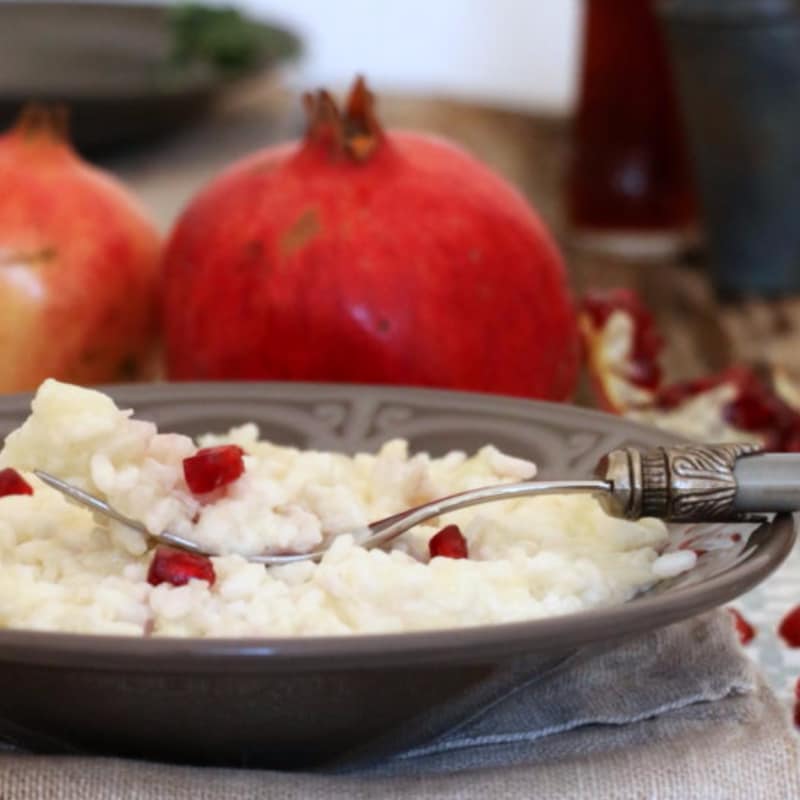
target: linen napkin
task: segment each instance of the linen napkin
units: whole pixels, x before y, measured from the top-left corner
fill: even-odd
[[[776,799],[800,797],[800,753],[787,716],[737,642],[728,613],[717,611],[643,635],[588,648],[547,670],[530,670],[525,658],[516,660],[480,690],[486,702],[443,733],[429,737],[427,721],[421,719],[416,730],[402,731],[402,741],[387,739],[320,772],[308,773],[175,766],[98,757],[30,755],[11,751],[0,756],[0,796],[5,800],[90,800],[208,800],[233,797],[238,800],[341,799],[492,798],[498,800],[522,798],[627,798]]]

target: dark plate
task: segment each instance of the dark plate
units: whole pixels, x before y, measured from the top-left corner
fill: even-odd
[[[83,750],[188,762],[301,766],[320,763],[399,731],[423,715],[440,727],[454,722],[447,711],[455,698],[470,696],[479,702],[481,684],[514,656],[526,654],[531,666],[552,664],[581,646],[655,628],[720,605],[756,585],[782,562],[796,538],[791,517],[780,517],[734,543],[729,533],[753,527],[709,525],[671,528],[671,548],[690,537],[706,552],[692,572],[670,581],[624,605],[545,620],[440,632],[294,639],[149,639],[0,631],[0,683],[14,689],[0,692],[0,734],[28,747]],[[196,435],[253,419],[260,424],[263,436],[279,442],[345,451],[371,450],[390,437],[406,437],[414,448],[440,454],[451,448],[473,449],[488,442],[540,463],[542,477],[588,475],[601,453],[622,445],[652,446],[669,440],[663,433],[609,416],[570,407],[483,395],[399,388],[295,384],[186,384],[113,387],[110,392],[118,401],[165,428]],[[30,396],[0,397],[0,435],[15,427],[27,414]]]
[[[292,34],[281,28],[250,20],[227,11],[209,11],[206,7],[172,8],[151,4],[110,4],[95,2],[43,2],[24,0],[0,3],[0,129],[11,123],[24,103],[33,100],[64,103],[69,109],[71,137],[80,150],[98,152],[151,140],[189,124],[208,109],[214,100],[234,82],[266,69],[299,52],[299,42]]]

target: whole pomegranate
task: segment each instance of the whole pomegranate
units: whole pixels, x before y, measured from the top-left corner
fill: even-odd
[[[85,164],[70,147],[63,134],[62,116],[45,108],[31,107],[24,112],[16,126],[0,137],[0,392],[32,389],[47,377],[88,384],[134,377],[153,342],[160,240],[156,231],[124,189],[109,176]]]
[[[326,91],[305,98],[310,123],[304,142],[265,149],[231,167],[201,192],[178,221],[165,250],[163,323],[171,379],[278,379],[409,384],[486,391],[561,400],[568,398],[575,387],[579,353],[576,324],[560,256],[539,218],[513,188],[453,144],[420,134],[383,131],[374,116],[372,95],[358,79],[342,115]]]

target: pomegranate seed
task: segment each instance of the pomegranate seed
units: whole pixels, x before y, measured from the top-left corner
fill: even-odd
[[[793,713],[793,718],[795,726],[800,728],[800,679],[797,679],[795,686],[795,701]]]
[[[12,495],[33,495],[33,489],[14,468],[6,468],[0,471],[0,497]]]
[[[235,445],[223,445],[199,450],[194,456],[184,459],[183,464],[185,480],[191,491],[196,494],[205,494],[233,482],[244,473],[243,449]]]
[[[431,558],[436,557],[442,557],[458,559],[468,558],[468,551],[467,542],[457,525],[452,524],[443,528],[430,539],[429,544],[429,551]]]
[[[156,586],[162,583],[169,583],[175,586],[183,586],[192,579],[204,580],[213,585],[216,578],[212,562],[207,556],[192,553],[169,546],[160,545],[156,549],[148,571],[147,580],[151,585]]]
[[[800,647],[800,606],[796,606],[783,618],[778,629],[779,634],[789,647]]]
[[[774,397],[770,397],[768,390],[753,377],[745,385],[740,385],[738,396],[727,405],[724,411],[724,415],[729,422],[740,429],[751,431],[768,429],[775,425],[780,415],[780,411]]]
[[[729,606],[728,610],[733,619],[734,625],[738,634],[741,644],[745,645],[752,641],[755,636],[756,632],[754,628],[743,616],[739,611]]]

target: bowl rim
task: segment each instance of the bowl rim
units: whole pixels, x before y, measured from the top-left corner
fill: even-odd
[[[266,399],[296,399],[298,393],[316,399],[318,394],[349,395],[355,392],[391,393],[392,400],[407,401],[421,397],[463,405],[490,402],[506,411],[517,411],[523,416],[529,416],[538,409],[558,415],[565,414],[628,429],[663,444],[689,443],[688,439],[645,423],[623,417],[601,410],[574,405],[571,400],[557,401],[460,389],[445,389],[419,385],[348,382],[244,380],[202,380],[159,380],[150,382],[130,382],[94,384],[83,387],[105,393],[111,396],[122,395],[149,401],[154,392],[169,391],[191,393],[193,401],[199,392],[207,399],[231,399],[231,389],[237,393],[237,399],[253,400]],[[0,394],[0,414],[13,410],[21,404],[28,407],[37,390]],[[479,411],[487,412],[485,407]]]
[[[376,668],[430,664],[464,664],[497,660],[497,656],[573,649],[608,639],[608,630],[617,630],[626,637],[715,608],[756,585],[781,564],[793,547],[797,535],[793,515],[781,513],[752,532],[750,541],[757,540],[740,562],[706,580],[621,604],[551,617],[499,624],[395,633],[278,637],[145,637],[6,629],[0,630],[0,662],[57,667],[87,666],[122,671],[208,672]],[[682,440],[650,426],[601,412],[566,404],[481,393],[393,385],[256,381],[252,382],[189,382],[105,385],[94,387],[113,396],[123,395],[127,404],[168,392],[171,402],[179,402],[181,395],[228,398],[233,394],[248,399],[321,399],[321,395],[351,396],[355,393],[376,392],[398,402],[425,399],[463,406],[484,406],[490,400],[493,408],[536,417],[536,411],[598,422],[666,444]],[[25,413],[34,392],[0,396],[0,415]]]

